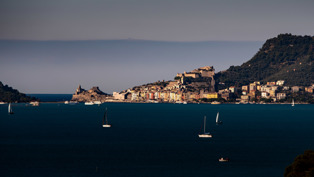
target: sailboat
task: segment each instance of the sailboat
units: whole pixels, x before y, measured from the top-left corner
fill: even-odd
[[[11,107],[11,103],[9,103],[8,108],[8,113],[10,114],[14,114],[14,113]]]
[[[294,103],[294,99],[292,99],[292,103],[291,106],[292,106],[296,105]]]
[[[217,126],[218,124],[222,124],[222,121],[219,121],[219,112],[217,112],[216,121]]]
[[[107,128],[112,127],[110,126],[112,125],[108,124],[107,115],[107,107],[106,110],[104,114],[103,121],[103,127]]]
[[[219,162],[229,162],[229,158],[225,158],[221,157],[220,159],[219,157]]]
[[[198,138],[212,138],[212,135],[208,132],[206,132],[206,116],[204,116],[204,133],[202,134],[197,135],[200,137]]]

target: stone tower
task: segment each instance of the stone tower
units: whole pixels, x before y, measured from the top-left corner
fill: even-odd
[[[80,84],[77,89],[75,94],[78,94],[82,92],[82,89]]]

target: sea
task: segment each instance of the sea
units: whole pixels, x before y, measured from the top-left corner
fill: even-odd
[[[118,177],[194,177],[202,176],[215,177],[282,177],[286,167],[293,162],[296,156],[309,149],[314,149],[314,105],[301,105],[297,104],[293,107],[289,105],[269,104],[222,104],[218,105],[204,104],[118,103],[104,103],[100,105],[85,105],[81,103],[72,105],[60,103],[42,103],[38,106],[31,106],[27,104],[16,103],[12,105],[14,115],[9,115],[7,111],[8,105],[0,105],[0,176],[5,177],[29,176],[36,177],[64,177],[91,177],[95,176]],[[108,111],[108,120],[112,128],[102,128],[102,121],[106,107]],[[212,134],[212,138],[199,138],[198,134],[203,132],[204,124],[204,116],[206,116],[206,131]],[[218,111],[220,115],[221,125],[216,125],[215,120]],[[220,157],[229,158],[230,162],[218,162]]]
[[[41,102],[59,102],[70,101],[72,97],[72,94],[27,94],[27,96],[38,98]]]

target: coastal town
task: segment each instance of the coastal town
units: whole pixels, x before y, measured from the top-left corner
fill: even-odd
[[[114,102],[157,103],[209,103],[213,104],[228,103],[246,104],[249,103],[289,103],[295,99],[300,103],[308,103],[306,97],[307,96],[313,97],[314,84],[307,86],[286,86],[284,80],[280,80],[263,83],[258,80],[247,85],[237,86],[231,86],[224,89],[217,90],[217,84],[223,86],[225,83],[215,83],[215,70],[213,66],[205,66],[191,71],[177,74],[173,81],[158,81],[156,82],[134,87],[120,92],[115,92],[111,95],[103,92],[96,86],[89,90],[84,90],[79,86],[73,96],[71,101],[86,102]]]

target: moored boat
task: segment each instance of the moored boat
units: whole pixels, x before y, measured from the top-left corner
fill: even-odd
[[[102,125],[104,128],[108,128],[112,126],[108,123],[107,116],[107,108],[106,108],[102,122],[103,125]]]
[[[221,103],[217,101],[213,101],[213,102],[210,103],[212,104],[221,104]]]
[[[206,116],[204,116],[204,133],[198,135],[200,139],[201,138],[212,138],[212,135],[208,132],[206,132]]]
[[[12,111],[11,103],[9,103],[8,108],[8,113],[10,114],[14,114],[13,109]]]
[[[94,102],[90,101],[91,102],[85,102],[85,105],[94,105]]]
[[[102,102],[100,101],[94,101],[94,104],[102,104]]]
[[[219,120],[219,112],[217,112],[216,121],[216,123],[217,125],[222,124],[222,121]]]
[[[33,101],[29,103],[33,106],[39,106],[39,102],[37,101]]]
[[[219,157],[219,162],[229,162],[229,158],[225,158],[221,157],[220,159]]]

